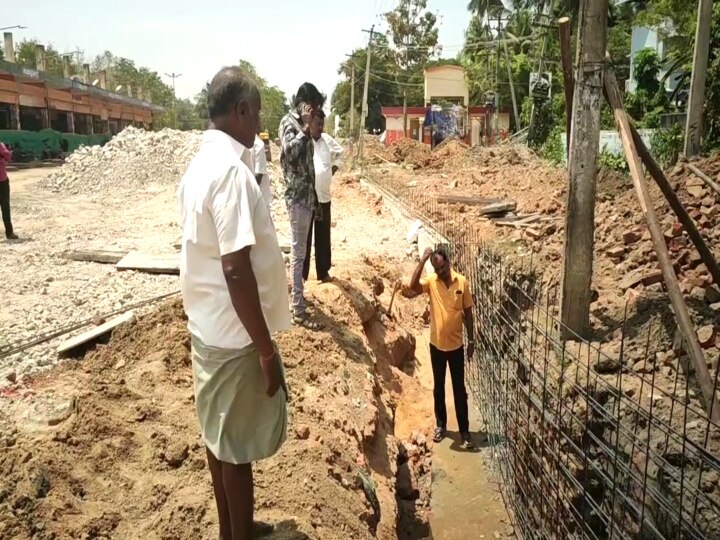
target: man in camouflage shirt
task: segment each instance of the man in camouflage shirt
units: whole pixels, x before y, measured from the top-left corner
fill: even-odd
[[[294,323],[312,329],[319,329],[320,325],[309,316],[304,295],[303,266],[307,248],[307,238],[314,215],[319,208],[315,187],[315,180],[312,139],[310,135],[310,125],[315,112],[323,108],[325,98],[315,86],[304,82],[293,99],[293,109],[282,119],[279,129],[281,144],[280,161],[286,187],[285,197],[291,228],[291,263],[293,319]]]

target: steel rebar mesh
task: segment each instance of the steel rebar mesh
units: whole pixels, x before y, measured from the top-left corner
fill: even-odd
[[[365,177],[374,187],[447,242],[455,267],[468,278],[475,297],[475,326],[478,334],[477,355],[467,364],[467,384],[484,421],[496,473],[517,532],[524,538],[643,538],[720,538],[720,428],[701,407],[690,366],[680,358],[671,386],[659,381],[651,327],[644,336],[632,338],[646,368],[636,372],[628,362],[628,338],[624,320],[619,351],[608,352],[585,340],[562,341],[559,337],[557,286],[542,288],[531,259],[520,265],[509,265],[474,233],[456,223],[447,205],[439,204],[436,197],[408,185],[390,181],[368,168]],[[717,390],[718,369],[714,373]]]

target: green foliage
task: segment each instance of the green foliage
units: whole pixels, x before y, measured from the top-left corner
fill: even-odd
[[[635,77],[638,87],[649,94],[653,95],[657,93],[662,89],[658,77],[660,70],[660,59],[656,51],[651,48],[644,48],[636,53],[634,61],[635,73]]]
[[[636,92],[627,94],[625,101],[625,105],[628,112],[640,127],[657,128],[660,124],[660,116],[664,113],[669,112],[670,107],[663,84],[657,79],[661,69],[661,61],[655,50],[650,48],[645,48],[637,53],[634,60],[637,86]]]
[[[610,170],[624,174],[629,173],[629,168],[625,156],[622,154],[616,155],[610,152],[605,148],[603,148],[598,157],[598,168],[603,169]]]
[[[558,166],[564,165],[566,158],[566,149],[561,136],[565,133],[565,129],[559,126],[556,126],[547,138],[541,149],[540,154],[546,159],[555,165]]]
[[[654,156],[665,167],[674,166],[683,150],[684,136],[684,131],[680,126],[676,125],[669,129],[665,130],[659,129],[654,132],[651,141],[652,152]]]
[[[399,0],[398,6],[393,10],[384,14],[388,26],[391,39],[396,51],[396,59],[399,67],[406,71],[419,66],[425,66],[431,57],[439,52],[437,19],[436,15],[427,10],[427,0]]]
[[[130,85],[134,95],[138,95],[138,91],[142,89],[144,99],[167,108],[171,107],[173,99],[173,92],[172,87],[165,83],[158,73],[143,67],[138,68],[132,60],[115,56],[111,51],[106,51],[94,57],[90,63],[92,72],[106,71],[108,89],[113,90],[118,86],[125,86]],[[160,120],[161,125],[171,125],[171,119],[169,110],[166,114],[167,118]]]
[[[24,40],[16,45],[16,62],[20,65],[28,68],[35,69],[37,65],[36,48],[39,43],[37,40]],[[48,72],[61,77],[63,73],[62,57],[58,51],[51,45],[45,46],[45,55],[47,71]]]

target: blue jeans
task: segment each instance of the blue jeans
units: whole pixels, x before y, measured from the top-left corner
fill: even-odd
[[[305,312],[307,307],[304,295],[303,267],[307,251],[307,240],[313,216],[312,210],[299,203],[289,203],[287,204],[291,233],[291,265],[292,287],[292,300],[293,312],[295,316],[301,315]]]

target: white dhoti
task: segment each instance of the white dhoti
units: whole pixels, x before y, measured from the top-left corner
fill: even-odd
[[[260,356],[253,345],[240,350],[219,349],[206,346],[197,338],[192,335],[192,359],[196,408],[206,446],[219,461],[235,464],[245,464],[273,456],[287,438],[287,396],[282,387],[272,398],[265,393],[265,381],[260,362]]]

